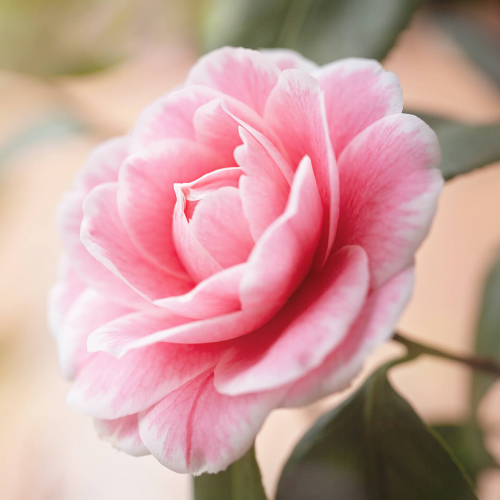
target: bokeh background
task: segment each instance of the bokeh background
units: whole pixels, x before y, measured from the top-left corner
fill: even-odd
[[[500,123],[500,5],[499,1],[445,2],[405,1],[225,0],[0,0],[0,498],[4,500],[188,500],[191,489],[191,478],[165,470],[151,457],[131,458],[96,438],[90,418],[74,413],[64,405],[68,384],[59,375],[55,345],[46,326],[46,296],[56,276],[56,266],[61,250],[55,226],[55,214],[59,200],[92,147],[107,137],[127,132],[141,108],[183,81],[188,69],[203,51],[227,42],[252,46],[293,45],[321,63],[345,55],[365,55],[383,59],[383,65],[400,76],[408,110],[435,114],[473,125]],[[411,302],[400,323],[400,329],[415,339],[460,353],[472,353],[485,278],[500,249],[500,164],[492,165],[447,182],[430,236],[417,255],[417,285]],[[467,418],[470,371],[462,365],[424,357],[391,372],[394,385],[428,423],[458,423]],[[320,414],[337,404],[347,392],[302,409],[276,411],[268,419],[257,440],[257,453],[267,490],[272,496],[283,463],[302,434]],[[486,448],[500,462],[500,386],[494,386],[480,405],[478,417],[486,434]],[[500,471],[489,463],[478,475],[479,500],[500,499]],[[390,342],[373,355],[356,386],[373,367],[403,350]],[[302,13],[321,3],[316,21]]]

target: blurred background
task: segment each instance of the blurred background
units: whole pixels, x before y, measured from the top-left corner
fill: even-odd
[[[138,112],[148,103],[182,82],[190,66],[205,51],[226,44],[254,47],[292,46],[320,64],[345,56],[375,57],[401,78],[407,111],[424,113],[441,134],[447,167],[452,173],[487,166],[446,183],[431,234],[417,255],[417,284],[411,303],[400,323],[400,330],[417,340],[463,354],[485,347],[475,338],[485,327],[484,314],[499,320],[488,323],[488,335],[500,342],[500,290],[485,306],[483,302],[485,280],[500,250],[500,162],[500,120],[500,1],[349,0],[0,0],[0,498],[4,500],[186,500],[190,497],[191,479],[164,469],[151,457],[131,458],[95,437],[91,419],[73,412],[64,405],[68,384],[59,375],[55,346],[46,326],[46,295],[56,276],[56,266],[61,250],[55,227],[56,207],[91,148],[107,137],[128,132]],[[477,421],[484,434],[467,447],[461,432],[475,409],[470,402],[471,373],[466,367],[437,359],[425,358],[393,370],[390,379],[429,424],[455,424],[455,450],[477,481],[479,500],[499,500],[500,488],[500,385],[494,385],[479,405]],[[347,396],[340,394],[299,410],[280,410],[271,414],[257,440],[257,453],[268,493],[273,494],[282,465],[302,434],[318,416]],[[403,350],[390,342],[373,355],[356,386],[373,367]]]

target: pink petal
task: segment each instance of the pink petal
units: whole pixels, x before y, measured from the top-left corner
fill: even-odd
[[[248,265],[241,284],[240,294],[243,310],[263,307],[279,309],[302,281],[309,270],[320,238],[322,219],[322,207],[317,185],[309,158],[305,157],[296,172],[285,212],[268,227],[256,244],[248,260]]]
[[[182,184],[175,184],[174,188],[177,198],[177,202],[174,209],[173,216],[173,238],[176,250],[180,260],[193,280],[198,283],[221,271],[223,268],[207,250],[202,245],[195,236],[189,223],[186,214],[187,201],[182,188]]]
[[[326,259],[333,245],[338,215],[338,171],[329,137],[325,113],[325,105],[323,95],[318,82],[311,76],[299,70],[287,70],[281,73],[278,84],[273,90],[266,105],[264,116],[276,132],[289,156],[290,161],[293,167],[297,166],[306,154],[310,157],[315,176],[317,181],[323,207],[323,230],[317,257],[317,265],[321,266]]]
[[[240,134],[244,144],[235,149],[234,156],[237,163],[243,170],[246,175],[241,177],[239,187],[244,215],[248,221],[253,240],[257,241],[267,227],[282,214],[285,208],[290,188],[279,166],[267,150],[252,134],[240,126]]]
[[[68,395],[68,403],[79,411],[102,419],[114,419],[142,411],[159,401],[168,394],[192,379],[215,365],[220,356],[218,345],[188,345],[159,343],[145,348],[130,351],[123,357],[118,359],[104,352],[97,353],[82,367]]]
[[[175,91],[157,100],[150,105],[140,114],[132,131],[130,149],[132,153],[140,152],[159,140],[164,140],[168,138],[181,138],[195,140],[195,133],[193,123],[193,116],[198,108],[216,98],[220,98],[220,93],[203,85],[197,85]]]
[[[270,411],[277,406],[282,396],[281,392],[276,392],[230,397],[219,394],[214,388],[212,372],[208,371],[170,394],[154,407],[140,415],[139,429],[142,440],[158,461],[168,468],[176,472],[198,475],[205,472],[214,473],[221,471],[245,454],[252,445],[256,435]]]
[[[82,169],[77,175],[76,180],[76,188],[86,194],[95,187],[103,183],[110,182],[117,182],[119,170],[124,160],[127,158],[129,150],[129,141],[128,137],[116,137],[103,142],[99,145],[91,152]]]
[[[64,377],[71,379],[77,375],[80,369],[88,360],[91,355],[87,350],[87,337],[97,328],[110,321],[132,312],[131,309],[110,300],[92,289],[86,289],[73,304],[61,326],[58,342],[59,363]]]
[[[49,293],[48,306],[48,319],[49,329],[56,339],[59,335],[59,331],[62,323],[71,307],[80,294],[85,290],[86,285],[73,270],[65,256],[61,261],[59,267],[57,284],[52,287]]]
[[[124,164],[120,174],[117,197],[118,211],[130,238],[149,259],[166,272],[186,281],[190,280],[177,255],[172,236],[172,216],[176,200],[173,183],[191,182],[207,173],[222,166],[217,155],[201,145],[182,139],[172,139],[165,141],[158,141],[140,154],[130,157]]]
[[[241,305],[239,297],[239,286],[245,270],[245,264],[241,264],[221,271],[201,282],[192,290],[184,295],[162,299],[156,302],[157,305],[179,315],[196,319],[203,319],[222,315],[237,311],[241,309]]]
[[[240,48],[225,47],[211,52],[200,59],[191,70],[186,81],[186,86],[195,85],[205,85],[237,99],[248,105],[258,113],[262,113],[268,96],[278,80],[279,70],[276,66],[256,51]]]
[[[398,77],[394,73],[385,71],[377,61],[358,58],[350,58],[340,60],[322,67],[313,73],[314,77],[318,80],[325,96],[326,112],[331,142],[337,159],[344,148],[357,134],[376,121],[386,116],[401,112],[403,108],[403,96]]]
[[[138,414],[132,415],[112,420],[94,419],[94,426],[100,438],[110,442],[117,449],[135,457],[145,456],[150,454],[149,450],[145,447],[139,434],[138,419]]]
[[[218,391],[231,396],[277,388],[299,378],[320,365],[333,348],[342,341],[363,306],[368,289],[369,277],[367,256],[361,247],[346,247],[331,256],[320,272],[310,276],[290,299],[277,316],[258,331],[241,338],[222,358],[215,371],[215,384]]]
[[[194,236],[224,269],[246,261],[254,245],[250,232],[249,224],[244,215],[238,188],[229,186],[223,187],[204,196],[197,204],[189,224]]]
[[[272,62],[282,71],[289,69],[297,69],[305,72],[310,73],[318,69],[318,65],[312,61],[306,58],[296,51],[288,49],[260,49],[259,52],[267,59]]]
[[[201,320],[194,320],[176,315],[160,308],[147,310],[125,316],[109,323],[93,332],[89,337],[87,346],[90,351],[106,351],[116,356],[120,356],[132,349],[136,349],[162,342],[185,344],[201,344],[226,341],[241,336],[253,331],[261,326],[271,318],[276,309],[274,303],[260,309],[233,312],[215,317]]]
[[[377,287],[392,276],[412,263],[414,253],[426,235],[436,208],[437,200],[443,184],[442,176],[436,168],[440,160],[440,149],[435,134],[423,121],[412,115],[397,114],[386,117],[373,124],[357,136],[347,147],[339,159],[341,193],[339,225],[335,244],[337,248],[352,244],[362,246],[368,254],[372,276],[372,286]]]
[[[131,241],[125,229],[118,213],[116,198],[118,186],[115,182],[98,186],[85,198],[84,209],[84,217],[81,228],[81,238],[84,245],[91,254],[138,293],[151,300],[161,299],[167,296],[185,293],[194,286],[190,282],[176,278],[158,267],[144,257]]]
[[[84,196],[83,192],[74,192],[66,193],[61,203],[58,213],[58,227],[69,264],[81,280],[105,296],[112,296],[114,300],[130,307],[140,307],[147,303],[145,299],[116,276],[92,255],[82,243],[80,235],[83,216],[83,206]]]
[[[283,406],[292,407],[307,405],[325,396],[348,387],[361,368],[365,360],[371,352],[383,342],[388,340],[393,334],[393,330],[400,315],[409,300],[413,284],[413,267],[399,273],[380,288],[372,291],[360,315],[341,344],[324,360],[323,364],[292,385]]]

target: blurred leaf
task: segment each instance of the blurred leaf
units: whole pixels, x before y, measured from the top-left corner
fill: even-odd
[[[361,388],[342,404],[319,420],[300,441],[286,465],[278,486],[277,500],[419,500],[428,499],[451,500],[477,500],[470,485],[461,468],[434,432],[426,426],[407,402],[394,391],[387,379],[386,372],[393,364],[389,364],[375,371]]]
[[[0,170],[9,158],[38,143],[66,135],[70,135],[83,132],[86,128],[85,125],[73,116],[65,113],[53,113],[35,122],[21,130],[5,144],[0,147]]]
[[[236,462],[229,466],[228,469],[217,474],[204,474],[200,476],[194,477],[194,496],[195,500],[267,500],[262,484],[260,471],[255,456],[255,452],[254,447]]]
[[[206,51],[225,45],[243,46],[253,48],[281,47],[295,49],[318,63],[323,64],[344,57],[366,57],[382,59],[393,46],[399,33],[407,26],[414,12],[425,0],[224,0],[208,0],[206,15],[202,19],[202,42]]]
[[[475,352],[481,356],[486,356],[500,362],[500,258],[490,271],[483,294],[482,303],[476,335],[476,341]],[[495,377],[484,373],[474,371],[473,376],[471,394],[471,405],[475,412],[479,403],[490,387],[495,381]]]
[[[467,12],[462,12],[456,9],[438,9],[433,12],[433,17],[446,32],[453,37],[475,63],[491,78],[498,84],[500,84],[500,38],[495,30],[491,29],[478,19],[476,19]]]
[[[416,113],[430,125],[437,134],[442,151],[443,156],[440,168],[445,179],[449,180],[458,175],[464,174],[481,167],[489,165],[500,160],[500,123],[477,126],[462,123],[422,113]]]
[[[453,452],[457,459],[462,465],[470,478],[475,483],[479,473],[485,469],[499,466],[486,449],[484,443],[484,438],[482,430],[476,424],[474,420],[470,420],[462,425],[445,424],[432,426],[432,429],[437,432]]]

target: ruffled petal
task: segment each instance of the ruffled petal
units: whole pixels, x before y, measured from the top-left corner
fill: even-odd
[[[290,187],[280,167],[263,144],[258,141],[246,128],[240,127],[240,134],[244,144],[235,149],[234,156],[237,163],[242,169],[245,175],[240,178],[239,188],[244,216],[249,224],[251,235],[256,242],[268,226],[284,212],[289,194]]]
[[[87,250],[108,269],[138,293],[150,300],[155,300],[173,295],[179,295],[187,292],[193,287],[193,283],[177,278],[160,268],[144,257],[130,239],[119,216],[116,199],[118,188],[116,182],[97,186],[86,198],[84,204],[84,217],[81,228],[81,239]]]
[[[140,415],[139,429],[143,442],[159,462],[175,472],[198,475],[206,472],[215,473],[223,470],[246,453],[253,443],[256,435],[270,411],[278,405],[282,396],[281,392],[272,392],[234,397],[230,397],[219,394],[214,388],[212,372],[208,371],[170,394],[154,407]]]
[[[333,245],[338,215],[338,202],[339,196],[338,171],[328,133],[328,126],[326,120],[324,99],[318,81],[308,74],[299,70],[287,70],[281,73],[277,86],[273,89],[266,105],[264,116],[278,136],[288,154],[292,167],[297,167],[305,154],[310,157],[314,173],[318,186],[323,207],[323,230],[316,260],[316,265],[320,267],[325,261]]]
[[[320,238],[322,221],[322,208],[318,188],[309,158],[305,157],[297,170],[290,193],[285,212],[268,227],[256,244],[248,260],[248,265],[241,284],[240,294],[243,310],[264,307],[273,308],[275,312],[279,309],[302,281],[309,270]]]
[[[117,449],[135,457],[145,456],[150,454],[149,450],[145,447],[139,434],[138,419],[138,415],[136,414],[112,420],[94,419],[94,426],[100,438],[110,442]]]
[[[166,272],[181,279],[190,280],[178,256],[173,242],[172,227],[172,216],[176,200],[173,183],[191,182],[209,172],[222,167],[218,156],[208,149],[192,141],[180,139],[172,139],[157,142],[140,154],[130,157],[124,164],[120,174],[117,198],[119,215],[130,238],[149,259]]]
[[[186,80],[185,86],[196,85],[205,85],[237,99],[248,105],[258,113],[262,113],[268,96],[278,80],[280,71],[277,67],[258,52],[252,50],[240,48],[225,47],[211,52],[200,59],[192,68]]]
[[[384,70],[378,61],[358,58],[350,58],[337,61],[320,68],[312,74],[319,82],[324,94],[330,137],[334,152],[338,158],[346,145],[359,133],[374,122],[386,116],[402,112],[403,106],[403,94],[398,78],[394,73]]]
[[[298,379],[321,364],[328,355],[343,339],[363,306],[368,289],[369,279],[368,263],[366,254],[361,247],[346,247],[331,256],[320,272],[310,276],[290,299],[276,317],[257,331],[237,341],[231,349],[224,354],[215,371],[215,384],[218,391],[228,395],[236,395],[274,389]]]
[[[118,359],[103,352],[96,353],[81,369],[68,395],[68,403],[77,410],[95,417],[106,419],[115,419],[144,410],[155,404],[168,394],[216,364],[220,356],[220,347],[216,345],[188,345],[159,343],[145,348],[131,351],[124,356]]]
[[[371,292],[368,299],[359,316],[342,343],[330,353],[320,366],[295,383],[291,385],[282,406],[291,407],[304,406],[330,394],[344,389],[349,386],[353,379],[357,375],[368,355],[378,346],[392,337],[393,330],[400,315],[410,298],[414,280],[414,268],[409,268],[396,275],[383,286]]]
[[[443,185],[442,175],[437,168],[440,161],[440,150],[435,133],[422,121],[413,115],[397,114],[383,118],[360,133],[347,147],[339,159],[341,193],[339,225],[335,244],[337,248],[350,244],[362,246],[368,254],[372,276],[372,286],[377,287],[398,272],[412,264],[415,251],[426,236],[435,211],[439,194]]]
[[[297,69],[309,73],[311,73],[318,69],[318,65],[312,61],[306,58],[296,51],[288,49],[260,49],[259,52],[267,59],[272,62],[282,71],[289,69]]]

